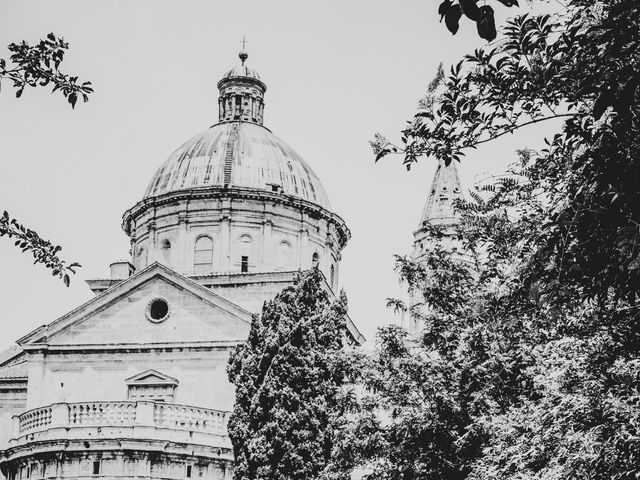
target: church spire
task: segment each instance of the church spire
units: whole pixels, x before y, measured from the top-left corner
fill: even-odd
[[[423,211],[419,228],[422,228],[427,223],[434,225],[453,225],[459,223],[459,216],[455,211],[454,206],[456,199],[463,199],[462,190],[455,160],[448,165],[442,160],[439,161]]]
[[[433,243],[432,233],[428,226],[436,226],[443,227],[447,240],[444,242],[452,248],[456,246],[453,237],[446,234],[451,232],[451,228],[460,223],[460,216],[455,210],[454,206],[457,199],[464,199],[455,160],[448,165],[441,159],[437,167],[422,214],[418,228],[414,233],[413,249],[411,256],[413,260],[421,261],[426,253]]]

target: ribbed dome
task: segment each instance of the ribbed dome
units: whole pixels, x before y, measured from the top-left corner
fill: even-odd
[[[223,79],[234,77],[247,77],[254,78],[259,80],[260,78],[258,72],[254,69],[250,68],[243,64],[243,65],[236,66],[223,75]]]
[[[190,139],[173,153],[161,166],[154,175],[146,191],[144,198],[154,197],[165,193],[202,187],[222,186],[248,188],[272,192],[278,192],[304,199],[329,210],[330,206],[326,193],[317,176],[305,162],[293,149],[263,126],[248,122],[225,122],[217,124]]]

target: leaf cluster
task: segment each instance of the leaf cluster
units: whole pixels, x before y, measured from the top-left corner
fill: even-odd
[[[477,0],[459,0],[455,2],[452,0],[445,0],[438,6],[438,13],[440,16],[440,22],[444,19],[446,27],[451,33],[455,35],[459,28],[459,23],[463,15],[468,19],[475,22],[478,36],[488,41],[494,40],[497,35],[493,8],[485,3],[479,6]],[[497,0],[506,7],[518,6],[518,0]]]
[[[86,103],[93,90],[91,83],[87,81],[80,83],[77,76],[73,76],[63,73],[60,69],[65,53],[68,49],[68,43],[50,32],[46,38],[41,40],[35,45],[30,45],[25,41],[18,43],[11,43],[8,48],[11,54],[8,62],[0,57],[0,83],[5,79],[11,82],[16,91],[16,97],[20,98],[26,87],[40,87],[52,85],[52,92],[60,91],[74,109],[79,97]]]
[[[47,269],[51,270],[52,275],[62,280],[67,287],[70,283],[70,275],[75,274],[77,268],[82,266],[76,262],[70,264],[58,257],[62,247],[53,244],[49,241],[41,238],[36,232],[19,223],[15,218],[11,218],[8,212],[5,210],[0,218],[0,237],[6,236],[7,238],[14,239],[15,246],[21,249],[22,253],[30,252],[34,259],[34,264],[40,263],[44,265]]]

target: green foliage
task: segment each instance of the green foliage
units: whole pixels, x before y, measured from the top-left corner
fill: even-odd
[[[401,146],[375,144],[377,161],[389,153],[402,152],[407,169],[423,155],[447,161],[459,161],[466,151],[531,124],[558,118],[566,119],[561,131],[548,141],[548,146],[525,165],[532,187],[545,192],[547,216],[541,219],[538,241],[539,263],[536,276],[528,277],[554,290],[559,281],[577,282],[591,294],[605,298],[610,287],[620,296],[636,296],[640,283],[640,260],[635,238],[640,220],[640,192],[634,179],[640,178],[638,143],[639,128],[638,89],[640,81],[640,8],[633,0],[613,0],[606,2],[589,2],[573,0],[562,16],[520,16],[506,22],[503,41],[495,48],[477,50],[452,68],[437,99],[429,108],[420,110],[411,124],[403,133]]]
[[[5,79],[11,81],[16,89],[16,97],[20,97],[26,87],[39,87],[52,85],[52,92],[60,91],[74,109],[77,99],[81,97],[85,103],[89,100],[88,95],[94,91],[90,82],[78,83],[78,77],[62,73],[59,69],[69,44],[50,32],[48,36],[33,47],[25,41],[10,44],[8,48],[11,53],[9,58],[13,65],[7,64],[6,60],[0,58],[0,83]]]
[[[231,356],[227,370],[229,378],[236,388],[236,402],[228,427],[236,459],[235,480],[278,479],[299,480],[317,478],[321,475],[332,452],[334,443],[334,426],[340,417],[342,392],[347,367],[343,361],[342,349],[345,332],[346,299],[333,300],[324,283],[323,274],[316,268],[309,272],[300,274],[294,286],[286,288],[273,299],[265,304],[261,314],[254,316],[248,340],[237,347]]]
[[[31,46],[25,41],[10,44],[8,48],[11,53],[9,58],[13,65],[7,63],[5,59],[0,58],[0,87],[4,79],[11,81],[16,91],[16,97],[20,98],[26,87],[41,87],[53,84],[52,92],[60,91],[74,109],[80,95],[86,103],[93,90],[90,82],[78,83],[78,77],[66,75],[59,70],[69,43],[49,32],[46,39],[42,40],[35,46]],[[5,210],[0,220],[0,235],[15,239],[15,245],[24,252],[30,251],[34,258],[34,263],[41,263],[51,270],[53,276],[60,278],[67,287],[70,283],[70,274],[76,274],[75,269],[81,265],[75,262],[70,264],[59,258],[58,254],[62,248],[43,239],[34,231],[25,227],[9,216]]]
[[[444,18],[446,27],[451,33],[455,35],[459,28],[459,23],[463,15],[476,24],[477,31],[479,36],[487,41],[491,41],[495,39],[497,34],[496,29],[493,8],[485,3],[479,7],[477,0],[459,0],[456,2],[452,0],[445,0],[438,6],[438,12],[441,22]],[[518,0],[496,0],[506,7],[518,6]]]
[[[640,222],[639,163],[640,6],[632,0],[589,1],[571,0],[561,16],[520,16],[506,22],[503,40],[492,49],[479,49],[452,68],[433,101],[426,104],[403,133],[402,147],[375,141],[377,159],[401,151],[408,168],[422,156],[457,162],[468,150],[539,121],[561,118],[564,122],[541,152],[522,151],[510,174],[478,186],[472,193],[473,202],[457,204],[463,219],[455,238],[464,248],[465,262],[450,252],[442,232],[432,235],[434,246],[420,265],[398,257],[398,273],[420,300],[411,312],[425,326],[421,338],[409,342],[401,330],[391,327],[380,332],[377,354],[363,370],[359,380],[366,388],[347,429],[349,441],[342,444],[353,464],[372,466],[374,479],[453,478],[480,480],[535,479],[636,479],[640,474],[640,263],[638,243]],[[366,413],[377,408],[379,415]]]
[[[21,249],[22,252],[31,252],[34,259],[34,264],[39,263],[44,264],[45,267],[51,270],[52,275],[61,279],[67,287],[70,283],[70,274],[76,274],[76,268],[81,267],[81,264],[75,262],[70,264],[59,258],[58,254],[62,249],[62,247],[53,245],[52,243],[42,238],[34,231],[26,227],[10,217],[7,211],[4,211],[0,219],[0,237],[7,236],[7,238],[14,239],[15,246]]]

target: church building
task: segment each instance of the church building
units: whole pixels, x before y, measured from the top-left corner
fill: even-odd
[[[464,255],[462,245],[455,238],[455,231],[460,222],[460,216],[455,207],[457,201],[465,199],[455,160],[448,165],[443,160],[439,160],[427,197],[417,229],[413,232],[413,249],[410,255],[411,260],[418,263],[425,263],[428,251],[434,247],[434,239],[432,235],[432,228],[438,228],[443,235],[439,241],[441,246],[453,252],[454,257],[462,261],[468,261],[468,257]],[[421,334],[423,326],[419,317],[416,313],[425,313],[429,310],[421,291],[409,291],[408,311],[402,311],[400,316],[399,323],[409,334],[413,338],[418,338]]]
[[[0,472],[9,480],[74,479],[183,479],[230,480],[233,467],[233,452],[225,427],[234,401],[234,388],[227,380],[226,367],[230,351],[248,336],[252,314],[260,311],[263,303],[294,282],[296,272],[318,266],[325,278],[327,291],[338,292],[341,254],[351,235],[343,219],[334,212],[320,180],[306,162],[263,124],[266,86],[256,71],[246,65],[247,52],[240,52],[240,64],[228,71],[217,84],[219,90],[218,123],[183,143],[154,173],[142,199],[123,214],[122,227],[131,240],[130,261],[112,263],[110,278],[87,281],[96,296],[58,319],[42,319],[45,325],[17,340],[16,346],[0,354]],[[348,319],[348,340],[355,345],[365,341],[355,325]]]

